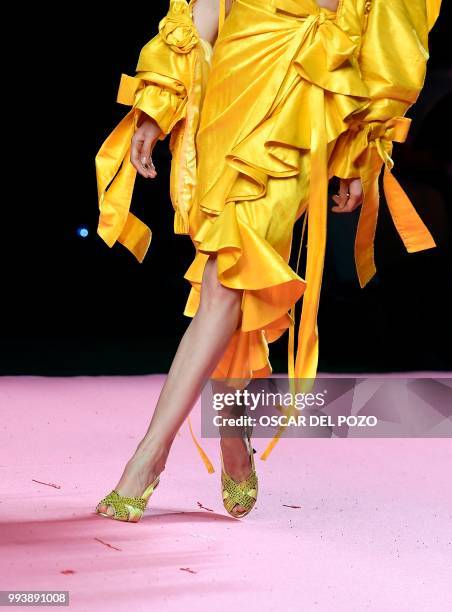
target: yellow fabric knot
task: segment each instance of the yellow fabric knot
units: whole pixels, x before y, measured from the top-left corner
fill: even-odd
[[[355,132],[359,132],[362,130],[366,138],[366,142],[371,142],[379,139],[383,139],[387,141],[405,142],[408,134],[411,122],[411,118],[401,117],[394,117],[384,122],[380,121],[367,122],[363,121],[356,122],[350,129]]]
[[[374,142],[380,157],[383,161],[388,169],[390,170],[394,167],[394,163],[390,155],[392,151],[392,142],[405,142],[411,123],[411,119],[404,117],[395,117],[385,122],[378,122],[367,124],[367,133],[366,138],[368,143]]]
[[[303,24],[301,31],[303,39],[301,43],[300,53],[296,61],[306,69],[307,73],[302,75],[305,79],[315,82],[324,88],[326,84],[318,82],[322,77],[322,71],[323,58],[325,58],[326,66],[328,71],[334,71],[347,62],[351,61],[356,50],[357,46],[341,28],[336,21],[337,14],[329,9],[318,6],[314,0],[271,0],[271,6],[278,12],[293,16]]]
[[[382,123],[369,124],[368,142],[369,141],[376,140],[377,138],[381,138],[385,136],[387,129],[386,123],[380,122]]]
[[[174,51],[178,53],[188,53],[199,41],[199,35],[193,23],[188,6],[185,0],[171,0],[169,11],[167,15],[159,22],[159,31],[160,35],[166,44]]]

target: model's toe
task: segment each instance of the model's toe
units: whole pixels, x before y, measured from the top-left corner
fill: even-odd
[[[114,508],[110,505],[109,505],[102,504],[97,507],[97,513],[109,516],[114,516],[115,512]]]

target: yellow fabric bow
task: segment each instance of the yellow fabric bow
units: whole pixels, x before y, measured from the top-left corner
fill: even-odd
[[[401,143],[406,140],[411,120],[405,117],[396,117],[384,123],[372,123],[364,127],[355,143],[357,156],[362,152],[358,162],[364,194],[355,241],[355,260],[360,286],[364,287],[376,273],[374,257],[374,244],[379,204],[379,188],[378,179],[383,162],[385,166],[383,180],[384,193],[393,222],[408,252],[415,252],[435,247],[436,243],[406,194],[391,171],[394,165],[391,155],[393,141]]]
[[[98,153],[95,160],[100,214],[97,232],[108,246],[112,247],[117,241],[124,245],[142,263],[151,241],[152,235],[150,228],[129,211],[137,172],[130,162],[130,143],[136,127],[137,111],[153,108],[153,116],[164,130],[168,130],[185,103],[183,99],[168,92],[163,97],[158,87],[148,85],[148,79],[152,78],[151,73],[144,73],[143,78],[131,77],[127,75],[122,76],[117,98],[118,103],[133,106],[132,110],[126,115],[107,138]]]
[[[99,207],[100,212],[97,232],[110,248],[118,241],[131,251],[141,263],[151,241],[152,234],[149,228],[133,214],[129,210],[136,177],[136,171],[128,160],[130,153],[130,141],[134,131],[135,117],[135,111],[133,108],[116,127],[103,144],[96,157],[96,167]],[[140,85],[136,83],[136,91]]]

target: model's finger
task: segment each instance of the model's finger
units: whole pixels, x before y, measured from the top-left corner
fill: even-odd
[[[347,203],[349,195],[349,188],[347,180],[343,179],[340,179],[339,190],[338,194],[334,195],[332,198],[338,206],[333,208],[332,210],[337,211],[338,208],[343,208]]]
[[[336,212],[345,213],[349,213],[356,209],[360,203],[360,196],[358,195],[351,195],[348,199],[348,200],[345,206],[341,206],[335,207],[332,208],[332,211]]]
[[[332,198],[337,205],[338,203],[338,206],[345,206],[348,200],[348,194],[346,195],[341,195],[337,194],[333,196],[332,197]]]
[[[342,194],[344,195],[340,195],[332,196],[334,197],[332,199],[336,202],[337,206],[332,207],[331,211],[336,212],[348,212],[348,208],[347,210],[349,199],[349,194]]]
[[[349,193],[349,184],[348,180],[344,179],[340,179],[339,190],[339,196],[347,197]]]
[[[340,213],[344,212],[348,212],[345,210],[345,206],[344,206],[338,205],[340,206],[335,206],[331,208],[332,212]]]
[[[147,178],[147,172],[143,166],[141,162],[141,150],[143,142],[144,141],[133,138],[132,140],[131,147],[130,160],[133,166],[142,177]]]
[[[338,206],[332,207],[332,211],[336,212],[339,210],[343,210],[346,205],[347,205],[348,199],[348,195],[336,195],[332,197],[332,198],[337,205]]]
[[[140,161],[143,167],[147,173],[147,177],[153,178],[157,175],[153,161],[151,155],[154,144],[154,140],[150,137],[145,139],[142,145],[141,150],[141,157]]]

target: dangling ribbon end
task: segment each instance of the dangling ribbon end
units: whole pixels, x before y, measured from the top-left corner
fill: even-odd
[[[362,290],[372,279],[376,273],[376,268],[373,263],[368,265],[369,269],[366,270],[362,269],[361,270],[359,265],[357,265],[357,274],[360,287]]]
[[[198,441],[194,433],[191,422],[190,415],[187,419],[188,422],[190,433],[193,441],[197,449],[206,468],[209,474],[211,474],[215,472],[213,465],[206,453],[201,446]]]
[[[173,229],[175,234],[180,234],[185,235],[189,234],[189,220],[188,215],[186,210],[180,208],[180,206],[175,210],[174,221],[174,225]]]
[[[398,181],[388,167],[386,167],[384,173],[383,181],[385,197],[395,226],[403,242],[407,252],[412,253],[421,251],[437,247],[436,243],[432,235],[413,205],[408,196]]]
[[[279,431],[272,439],[264,451],[260,456],[260,459],[264,461],[267,459],[274,448],[279,441],[281,433],[280,435]]]
[[[98,224],[97,230],[97,234],[104,242],[109,248],[113,247],[117,240],[113,234],[110,227],[106,224],[104,224],[102,218],[102,214]]]

